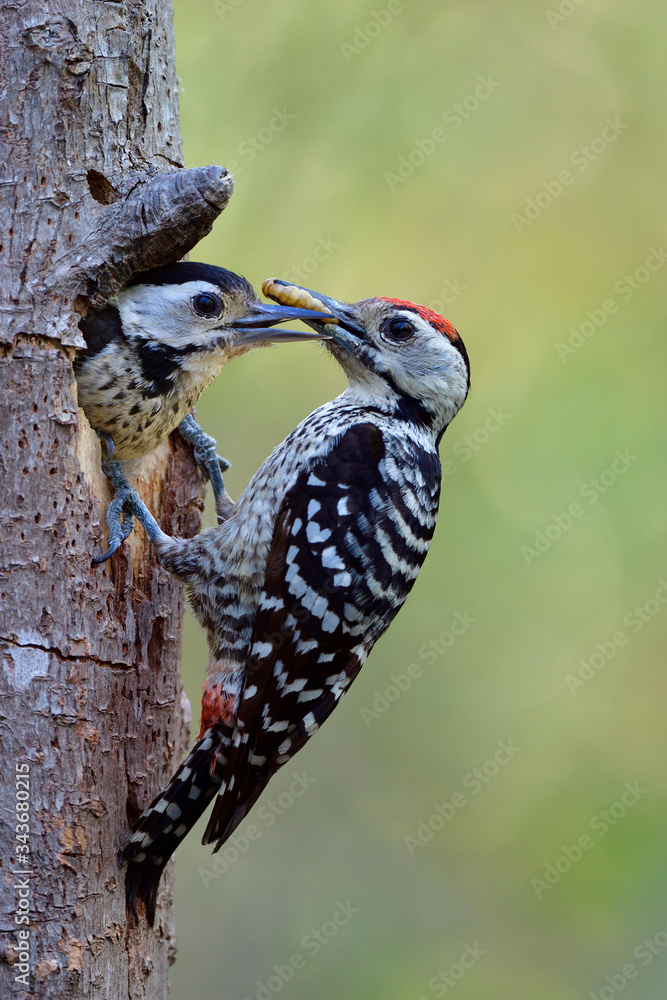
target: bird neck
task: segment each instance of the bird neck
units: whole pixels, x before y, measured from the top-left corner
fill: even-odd
[[[337,400],[343,406],[353,405],[385,416],[389,422],[393,421],[405,427],[413,427],[421,439],[427,441],[435,448],[451,418],[447,419],[442,413],[430,411],[423,401],[401,392],[388,381],[370,372],[368,379],[350,379],[350,384]]]

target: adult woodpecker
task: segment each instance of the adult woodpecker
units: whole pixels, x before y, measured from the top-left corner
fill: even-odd
[[[212,800],[216,800],[202,841],[220,848],[250,809],[274,773],[298,751],[325,721],[406,599],[428,551],[436,522],[441,478],[438,444],[446,428],[467,397],[470,370],[464,344],[450,323],[427,308],[397,299],[371,298],[351,305],[273,280],[264,284],[265,294],[330,314],[312,326],[331,339],[325,344],[349,377],[349,386],[338,398],[314,411],[280,444],[257,472],[224,523],[189,541],[165,535],[140,500],[132,508],[145,526],[163,564],[187,584],[192,608],[208,635],[209,657],[198,740],[164,791],[144,811],[121,849],[120,859],[127,863],[126,895],[136,914],[138,898],[153,923],[158,885],[165,863]]]
[[[87,346],[76,355],[75,366],[79,402],[92,426],[108,445],[105,472],[112,454],[116,462],[148,455],[175,428],[194,445],[196,461],[212,482],[219,518],[223,517],[229,501],[221,475],[229,464],[218,456],[215,439],[204,433],[190,414],[198,399],[228,361],[256,347],[277,342],[315,339],[317,335],[305,330],[300,332],[270,329],[275,324],[304,317],[302,311],[291,307],[260,302],[247,279],[220,267],[194,262],[166,265],[139,274],[100,311],[89,311],[80,325]],[[108,511],[109,550],[94,562],[102,562],[114,553],[132,529],[132,518],[126,514],[128,487],[117,474],[117,491]]]

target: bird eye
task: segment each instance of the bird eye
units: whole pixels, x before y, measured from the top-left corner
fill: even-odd
[[[195,311],[201,315],[207,317],[211,317],[220,315],[222,311],[222,302],[216,295],[209,293],[201,293],[193,297],[192,302]]]
[[[411,322],[404,318],[395,318],[388,321],[383,332],[392,340],[398,343],[406,342],[411,339],[415,332],[415,328]]]

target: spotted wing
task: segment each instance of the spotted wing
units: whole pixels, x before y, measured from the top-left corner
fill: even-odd
[[[391,457],[379,428],[369,423],[356,425],[346,432],[327,456],[302,473],[280,508],[267,565],[264,590],[255,623],[233,742],[218,797],[203,842],[222,844],[248,811],[272,775],[301,748],[327,718],[360,669],[376,640],[383,634],[407,597],[427,552],[434,528],[440,488],[440,464],[436,453],[419,452],[419,468],[400,474],[405,464]]]

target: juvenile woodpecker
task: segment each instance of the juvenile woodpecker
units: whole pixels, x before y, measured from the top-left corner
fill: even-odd
[[[328,717],[405,601],[428,551],[436,522],[441,476],[438,445],[446,428],[467,398],[470,370],[464,344],[450,323],[427,308],[397,299],[371,298],[351,305],[273,280],[264,284],[265,294],[323,312],[322,322],[311,324],[330,340],[325,344],[349,377],[349,386],[338,398],[314,411],[280,444],[257,472],[224,523],[189,541],[165,535],[139,500],[132,508],[148,531],[163,564],[187,583],[191,604],[208,637],[209,657],[198,740],[164,791],[144,811],[121,849],[121,861],[127,862],[126,895],[136,914],[139,899],[151,924],[154,919],[158,883],[167,860],[213,799],[215,803],[202,840],[219,849],[251,808],[273,774],[297,753]]]
[[[196,461],[212,482],[219,517],[228,500],[221,475],[229,464],[218,456],[216,442],[197,425],[190,413],[204,389],[212,382],[228,361],[254,348],[268,343],[315,339],[315,334],[305,330],[301,332],[269,329],[276,324],[303,317],[301,309],[260,302],[248,280],[230,271],[204,263],[184,262],[156,268],[138,275],[99,311],[90,311],[80,324],[87,348],[78,352],[75,363],[79,402],[93,428],[99,432],[107,444],[107,466],[112,454],[115,460],[127,460],[149,454],[175,427],[194,445]],[[96,563],[110,557],[132,528],[131,516],[120,526],[129,487],[117,476],[117,492],[108,512],[110,548]]]

